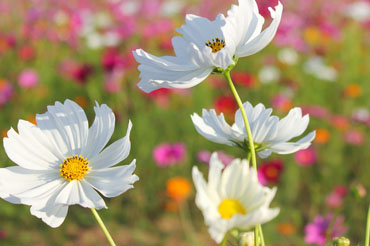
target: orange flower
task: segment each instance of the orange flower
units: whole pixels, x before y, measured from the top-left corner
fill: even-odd
[[[329,131],[325,129],[321,128],[317,128],[319,129],[316,129],[316,136],[314,141],[318,143],[322,143],[321,144],[328,142],[331,136],[330,135]]]
[[[277,231],[282,235],[288,236],[294,234],[296,232],[296,228],[293,224],[289,223],[281,223],[277,225]]]
[[[3,138],[7,137],[7,134],[8,130],[3,130],[1,131],[1,135]]]
[[[78,104],[83,108],[86,108],[88,104],[88,101],[86,97],[82,96],[76,96],[74,99],[74,101]]]
[[[345,88],[344,92],[345,96],[354,98],[357,97],[361,96],[362,92],[362,89],[360,85],[353,83],[351,84],[350,84]]]
[[[174,200],[176,202],[180,203],[186,199],[190,194],[191,190],[191,184],[188,180],[188,179],[181,177],[172,177],[174,178],[170,178],[167,182],[166,192],[167,196]]]
[[[31,115],[33,116],[29,116],[26,120],[34,124],[34,125],[38,125],[37,124],[35,116]]]
[[[309,26],[304,32],[304,38],[308,44],[315,45],[319,43],[321,38],[321,34],[318,28],[317,28],[313,26]]]

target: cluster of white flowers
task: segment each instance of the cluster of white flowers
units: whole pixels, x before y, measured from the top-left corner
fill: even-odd
[[[11,129],[3,142],[7,154],[18,166],[0,169],[0,197],[10,202],[31,205],[31,213],[53,227],[59,226],[65,219],[69,205],[78,204],[84,207],[100,209],[107,206],[97,191],[106,197],[118,196],[132,187],[138,178],[133,172],[135,168],[135,159],[130,165],[113,167],[128,156],[130,149],[129,135],[132,125],[130,121],[126,136],[104,149],[114,130],[115,118],[110,108],[103,104],[94,108],[96,115],[95,121],[89,129],[85,113],[82,108],[72,101],[66,100],[64,104],[57,102],[53,106],[49,106],[46,113],[36,116],[37,125],[24,121],[18,123],[18,133]],[[235,65],[238,58],[255,54],[266,46],[273,38],[280,22],[283,8],[280,2],[274,9],[269,8],[273,22],[262,32],[264,19],[259,13],[255,0],[239,0],[239,5],[232,5],[226,17],[221,14],[213,21],[194,15],[186,15],[186,24],[176,30],[182,35],[173,37],[172,42],[176,56],[157,57],[147,53],[141,49],[134,51],[134,55],[139,64],[141,82],[137,85],[147,93],[160,88],[189,88],[201,82],[213,71],[222,72]],[[226,168],[215,154],[212,154],[207,184],[197,167],[193,167],[192,174],[197,193],[196,204],[202,212],[211,237],[219,244],[224,238],[227,232],[235,228],[246,230],[271,220],[280,212],[278,208],[268,208],[278,189],[264,187],[259,183],[255,170],[250,168],[247,160],[234,159]],[[251,132],[256,151],[261,158],[267,158],[271,153],[288,154],[308,147],[315,136],[314,131],[295,142],[288,142],[293,138],[300,136],[306,130],[309,120],[309,115],[302,116],[301,108],[293,108],[283,120],[271,115],[272,110],[259,103],[254,107],[247,101],[243,106],[250,124]],[[191,118],[198,133],[211,141],[232,146],[239,146],[248,150],[248,138],[240,109],[235,114],[235,122],[231,127],[225,120],[223,114],[218,115],[212,110],[203,110],[202,117],[195,113]]]

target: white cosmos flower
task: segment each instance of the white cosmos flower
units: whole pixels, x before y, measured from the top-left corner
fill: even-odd
[[[276,188],[271,189],[263,186],[258,182],[256,173],[254,169],[249,167],[247,160],[234,159],[225,169],[221,161],[217,158],[217,152],[211,156],[208,178],[208,184],[204,179],[197,167],[193,167],[192,174],[194,183],[197,191],[196,198],[196,204],[203,214],[205,220],[205,224],[209,227],[209,232],[212,238],[218,243],[220,243],[228,231],[234,228],[245,230],[255,226],[269,221],[276,217],[279,212],[278,208],[271,209],[269,206],[276,192]]]
[[[141,80],[138,85],[143,91],[148,92],[161,88],[188,88],[196,85],[202,81],[216,68],[226,69],[229,66],[235,64],[234,60],[242,57],[251,55],[256,53],[265,47],[273,38],[277,30],[281,17],[283,8],[280,2],[274,9],[269,9],[273,19],[270,25],[261,32],[264,21],[264,18],[259,14],[257,5],[255,0],[239,0],[239,6],[232,5],[225,18],[224,14],[219,14],[215,20],[211,21],[205,18],[189,14],[186,17],[186,24],[177,29],[181,36],[176,36],[172,38],[172,43],[176,56],[168,56],[158,57],[150,54],[141,49],[137,49],[133,53],[136,60],[139,64],[140,76]]]
[[[301,139],[296,142],[287,142],[290,140],[301,135],[307,128],[309,121],[309,115],[302,116],[302,110],[297,107],[290,110],[287,116],[280,120],[277,116],[270,116],[272,109],[270,108],[266,109],[263,104],[259,104],[254,107],[248,102],[243,104],[250,126],[254,143],[259,156],[262,158],[266,158],[273,152],[280,154],[289,154],[310,146],[311,142],[315,137],[315,131],[313,131]],[[235,122],[231,127],[225,120],[223,114],[217,115],[214,109],[208,111],[203,109],[202,117],[195,113],[191,117],[197,132],[207,139],[214,142],[233,146],[237,145],[243,148],[248,148],[248,137],[245,128],[243,119],[239,108],[235,114]]]
[[[64,104],[57,102],[52,106],[48,106],[48,111],[43,114],[36,114],[37,125],[22,120],[18,121],[18,134],[13,128],[8,131],[8,137],[4,139],[4,148],[9,158],[18,165],[0,169],[0,197],[10,202],[31,205],[31,214],[41,219],[51,227],[58,227],[65,219],[69,205],[79,204],[84,207],[99,209],[106,208],[106,204],[97,191],[105,197],[115,197],[133,187],[133,183],[137,181],[138,177],[132,174],[136,166],[134,159],[129,165],[112,167],[123,160],[129,155],[130,147],[129,137],[132,125],[130,121],[126,136],[104,148],[111,137],[115,127],[115,117],[111,109],[106,104],[94,107],[96,115],[94,122],[90,128],[85,114],[82,108],[70,100],[66,100]]]

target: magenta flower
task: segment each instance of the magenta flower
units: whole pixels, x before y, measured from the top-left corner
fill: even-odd
[[[317,156],[316,151],[311,147],[306,148],[308,149],[301,150],[297,152],[294,154],[295,160],[299,165],[304,166],[309,166],[314,164],[317,160]]]
[[[364,141],[364,135],[361,131],[357,130],[348,130],[344,135],[344,140],[348,143],[354,145],[361,145]]]
[[[0,230],[0,240],[3,240],[7,238],[7,234],[4,230]]]
[[[305,236],[304,241],[308,244],[312,244],[320,246],[325,246],[326,239],[327,237],[331,239],[335,237],[341,236],[347,232],[348,228],[343,224],[344,220],[344,216],[338,216],[335,221],[331,229],[331,235],[327,236],[328,230],[331,223],[333,219],[333,215],[328,213],[325,217],[321,216],[316,216],[313,222],[306,225],[305,228]]]
[[[280,111],[284,112],[288,112],[292,107],[292,100],[287,96],[283,94],[277,94],[277,95],[273,97],[271,102],[272,106]]]
[[[308,114],[313,117],[314,117],[321,119],[326,119],[329,117],[329,113],[327,109],[321,106],[317,105],[314,105],[310,106],[302,106],[302,113],[304,114]]]
[[[118,50],[114,49],[109,49],[105,51],[101,58],[101,64],[106,71],[111,71],[118,67],[119,68],[123,68],[125,65],[125,58],[122,56],[121,55]]]
[[[32,69],[24,69],[18,77],[18,81],[19,85],[23,88],[32,88],[37,86],[39,81],[39,77],[36,71]]]
[[[347,188],[343,186],[338,186],[336,187],[335,187],[332,193],[327,196],[326,201],[327,206],[334,209],[340,207],[342,204],[345,197],[347,193]]]
[[[277,184],[279,183],[280,177],[283,170],[283,162],[279,160],[273,160],[275,161],[271,161],[265,162],[260,165],[259,165],[257,173],[258,173],[258,177],[259,181],[262,185]]]
[[[218,158],[225,166],[225,167],[229,165],[235,158],[235,157],[229,155],[222,151],[216,151]],[[212,153],[208,151],[204,150],[198,152],[197,157],[198,161],[204,163],[209,164],[209,163]]]
[[[13,87],[8,81],[1,79],[0,80],[0,106],[7,103],[11,98],[12,95],[14,91]]]
[[[159,167],[163,167],[170,166],[177,164],[183,161],[184,161],[186,154],[186,148],[184,144],[182,143],[175,143],[173,144],[167,143],[159,145],[153,149],[153,157]]]

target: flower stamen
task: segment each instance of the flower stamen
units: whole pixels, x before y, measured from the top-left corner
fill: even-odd
[[[72,155],[74,156],[67,157],[60,166],[61,166],[60,172],[60,176],[61,176],[69,181],[82,179],[89,169],[87,159],[82,157],[81,155]]]
[[[218,207],[218,211],[223,219],[228,219],[232,218],[235,214],[240,214],[245,215],[246,213],[245,209],[244,208],[240,203],[239,201],[232,199],[225,199],[220,203]]]
[[[209,39],[208,42],[205,42],[205,45],[211,48],[213,53],[216,53],[226,46],[225,42],[224,40],[217,37],[216,39],[212,39],[212,43]]]

